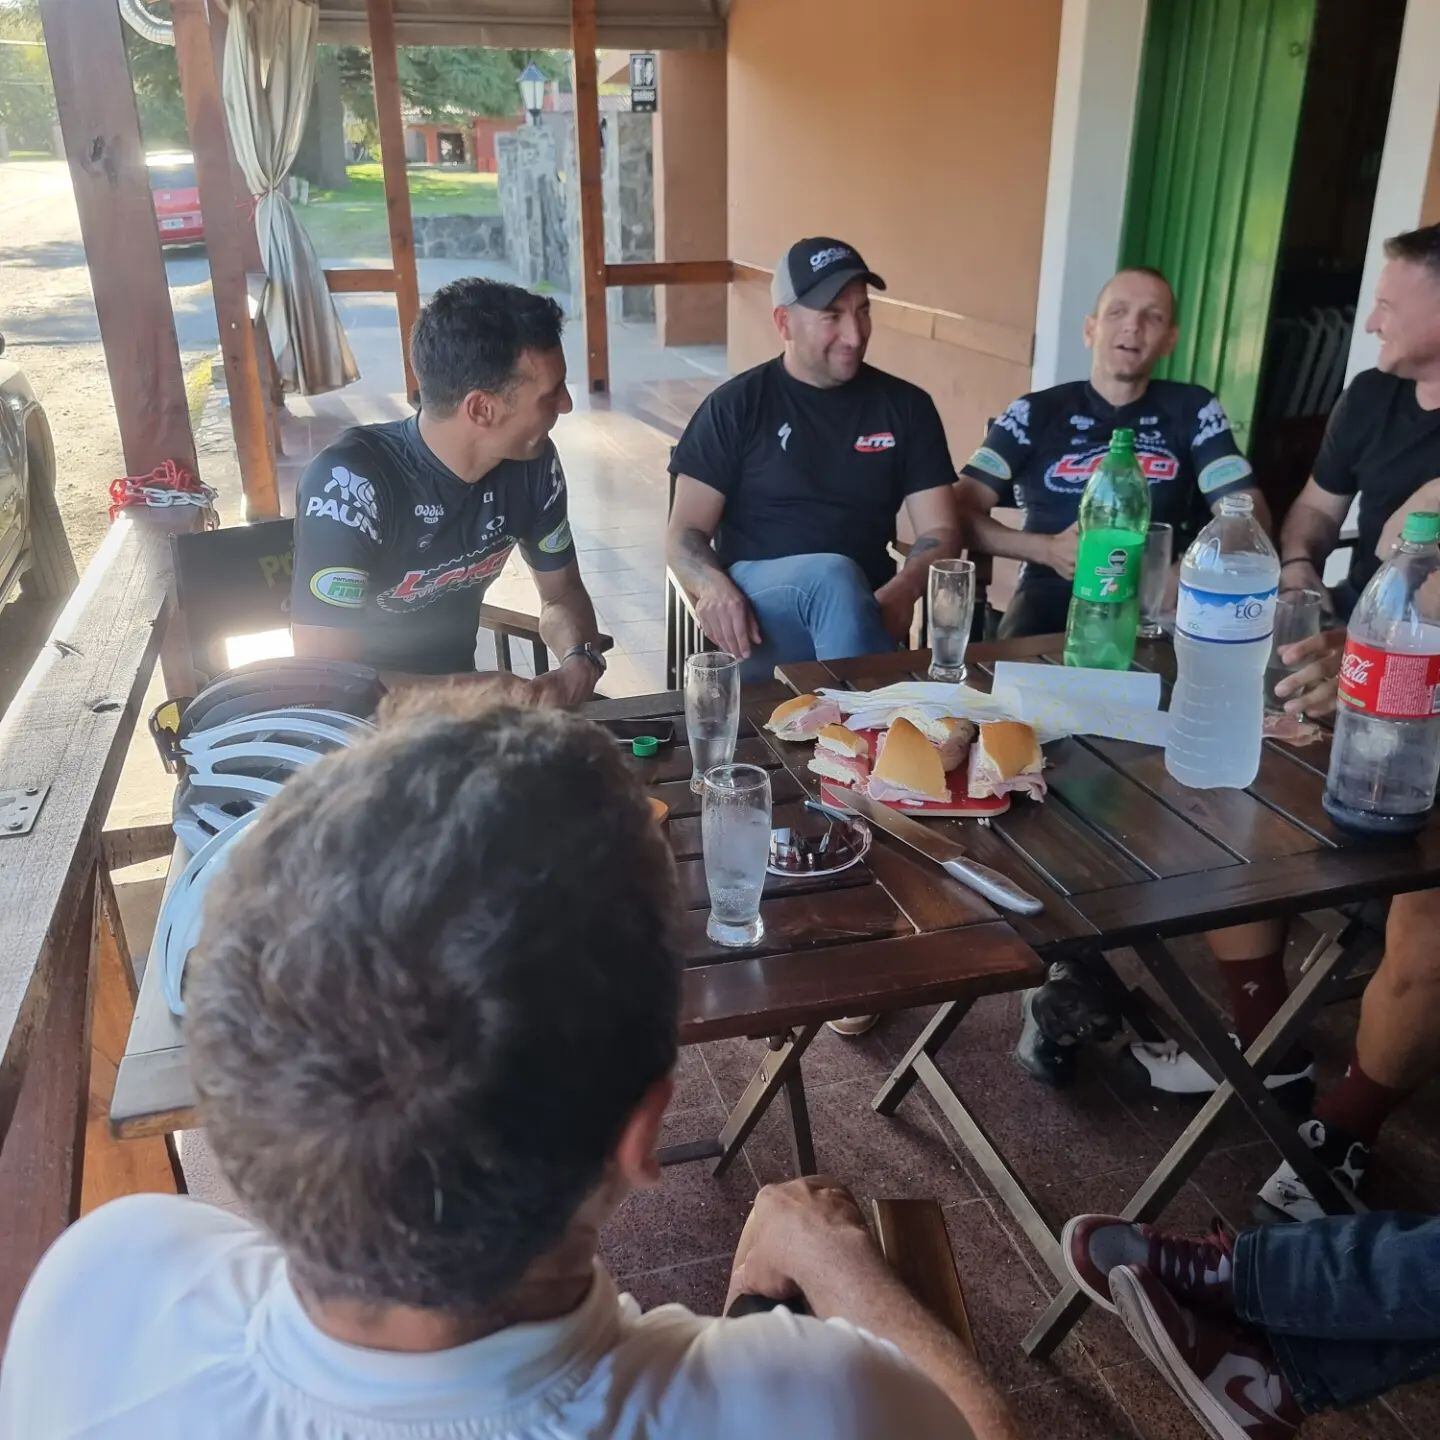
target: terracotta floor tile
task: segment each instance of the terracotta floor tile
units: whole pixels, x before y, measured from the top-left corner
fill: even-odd
[[[1389,1392],[1383,1399],[1383,1406],[1401,1420],[1415,1437],[1427,1440],[1440,1434],[1440,1376]]]
[[[876,1090],[894,1066],[882,1035],[889,1020],[882,1016],[874,1029],[860,1036],[842,1037],[823,1025],[802,1059],[801,1068],[807,1090],[846,1080],[870,1080]],[[739,1098],[767,1051],[764,1040],[735,1039],[715,1042],[700,1047],[724,1103],[732,1106]]]
[[[644,1312],[666,1304],[681,1304],[697,1315],[712,1316],[721,1314],[729,1281],[732,1256],[724,1255],[683,1265],[617,1278],[616,1283],[621,1292],[632,1294]]]
[[[1113,1393],[1102,1384],[1097,1376],[1089,1384],[1077,1379],[1062,1378],[1017,1390],[1011,1394],[1010,1400],[1028,1434],[1040,1440],[1131,1440],[1136,1433]]]
[[[1146,1440],[1204,1440],[1207,1433],[1193,1418],[1181,1399],[1173,1392],[1166,1381],[1147,1360],[1135,1358],[1138,1352],[1131,1341],[1130,1359],[1126,1363],[1106,1368],[1102,1373],[1103,1383],[1133,1425],[1136,1434]]]

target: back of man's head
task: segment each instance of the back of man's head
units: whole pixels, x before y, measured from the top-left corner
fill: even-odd
[[[320,1298],[465,1311],[490,1303],[556,1242],[599,1181],[627,1118],[675,1062],[679,972],[669,940],[674,881],[670,853],[638,783],[606,733],[573,717],[499,706],[472,717],[414,718],[306,769],[271,802],[212,887],[201,940],[188,975],[186,1033],[201,1110],[222,1170],[249,1212],[279,1239],[298,1282]]]
[[[417,317],[411,336],[411,357],[420,390],[422,409],[438,420],[452,415],[468,393],[477,390],[503,394],[516,383],[520,357],[525,350],[550,350],[560,347],[564,313],[552,298],[538,295],[515,285],[468,276],[439,288]]]

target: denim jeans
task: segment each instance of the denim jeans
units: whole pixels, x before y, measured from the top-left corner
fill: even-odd
[[[878,653],[897,648],[885,627],[869,580],[857,563],[843,555],[818,552],[768,560],[738,561],[729,568],[730,577],[749,600],[762,634],[762,643],[742,666],[742,680],[770,679],[776,663],[831,659]]]
[[[1237,1317],[1262,1329],[1300,1406],[1307,1412],[1357,1405],[1388,1390],[1440,1371],[1440,1218],[1396,1213],[1376,1213],[1262,1227],[1239,1234],[1234,1254],[1233,1290]]]

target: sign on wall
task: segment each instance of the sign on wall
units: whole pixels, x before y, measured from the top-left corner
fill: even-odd
[[[657,108],[658,95],[656,57],[653,52],[637,52],[630,55],[629,62],[630,70],[631,110],[637,112],[654,112]]]

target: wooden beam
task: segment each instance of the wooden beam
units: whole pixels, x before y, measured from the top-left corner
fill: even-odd
[[[248,184],[230,142],[228,146],[231,175],[231,188],[237,203],[235,222],[242,232],[242,244],[247,272],[264,271],[255,219],[255,201],[250,192]],[[219,80],[223,100],[224,59],[228,26],[227,7],[213,3],[209,8],[209,20],[215,71]],[[226,131],[228,141],[230,134],[227,118]]]
[[[397,60],[393,0],[366,0],[372,71],[389,231],[407,396],[418,402],[418,388],[410,360],[410,335],[419,310],[419,294],[414,245],[411,206],[405,156],[403,122]]]
[[[119,13],[115,0],[41,0],[40,9],[60,124],[68,160],[126,467],[130,474],[145,474],[169,458],[193,471],[198,470],[165,267],[161,251]],[[8,1033],[0,1013],[0,1041]]]
[[[570,0],[578,179],[583,318],[587,357],[587,385],[590,393],[607,393],[610,389],[603,212],[601,134],[598,101],[596,15],[596,0]]]
[[[733,265],[729,260],[701,261],[628,262],[605,265],[606,286],[626,286],[729,283],[733,277]]]
[[[249,307],[244,223],[231,182],[231,154],[204,0],[172,0],[177,61],[203,215],[207,216],[205,242],[229,402],[230,418],[240,466],[247,521],[280,517],[276,464]]]
[[[324,271],[328,287],[332,293],[396,293],[398,284],[398,276],[394,269],[356,269],[328,269]]]

